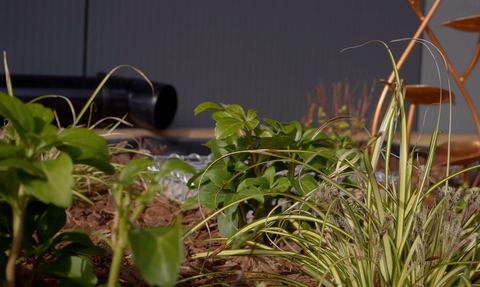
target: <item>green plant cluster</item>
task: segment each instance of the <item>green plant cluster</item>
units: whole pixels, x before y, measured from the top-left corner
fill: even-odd
[[[180,265],[183,259],[183,248],[180,240],[183,230],[180,219],[172,226],[139,229],[135,223],[147,204],[161,189],[158,183],[160,178],[168,175],[173,171],[195,173],[194,169],[185,162],[175,159],[164,162],[159,169],[152,171],[147,169],[157,165],[154,161],[144,158],[133,160],[125,165],[111,165],[107,141],[89,128],[74,126],[61,128],[53,124],[55,116],[52,110],[34,102],[24,103],[13,95],[9,77],[7,72],[8,94],[0,92],[0,116],[6,120],[0,138],[0,285],[9,287],[22,286],[31,286],[36,274],[45,273],[64,278],[57,286],[97,286],[98,282],[93,265],[88,256],[103,255],[105,250],[94,245],[89,236],[81,231],[59,232],[66,223],[65,209],[72,205],[75,196],[89,200],[75,190],[77,177],[76,173],[81,172],[83,177],[90,177],[101,182],[112,191],[116,205],[116,209],[111,239],[100,235],[115,253],[106,286],[118,286],[125,248],[130,248],[134,263],[138,267],[146,282],[152,285],[173,286],[177,280]],[[25,259],[34,265],[25,282],[21,265]],[[78,121],[115,68],[102,82],[80,114]],[[137,186],[144,186],[143,190]]]
[[[325,134],[319,129],[304,129],[298,121],[283,123],[264,117],[262,125],[255,110],[250,110],[246,113],[240,105],[219,105],[209,102],[200,105],[195,110],[195,114],[206,111],[214,111],[212,118],[216,121],[215,138],[206,143],[213,153],[213,163],[190,180],[191,187],[199,189],[199,196],[191,199],[187,206],[197,201],[212,211],[238,201],[225,210],[218,220],[220,232],[225,236],[229,237],[248,222],[248,213],[254,220],[263,217],[272,212],[278,213],[282,210],[271,203],[273,199],[286,198],[281,194],[293,194],[302,196],[312,191],[326,178],[336,177],[341,169],[346,176],[353,171],[350,165],[361,168],[363,166],[361,158],[356,152],[360,146],[348,137],[335,134],[331,136]],[[340,158],[349,165],[337,166]],[[346,185],[353,180],[347,176],[343,178]],[[244,201],[240,200],[252,196],[256,197]]]
[[[86,256],[102,254],[100,250],[96,248],[86,235],[69,233],[54,237],[65,223],[65,208],[73,203],[72,188],[74,184],[73,172],[75,164],[89,165],[97,168],[108,174],[116,172],[109,162],[109,155],[106,140],[92,131],[85,128],[75,128],[60,130],[53,124],[54,116],[53,111],[37,103],[26,104],[11,95],[0,92],[0,115],[8,120],[0,144],[0,190],[2,202],[0,228],[1,235],[0,242],[0,266],[4,266],[5,273],[0,273],[0,280],[5,280],[7,286],[14,286],[17,266],[21,250],[25,250],[27,256],[37,256],[37,263],[29,281],[37,272],[50,273],[62,276],[86,286],[97,283],[92,264]],[[53,248],[62,241],[72,241],[63,251],[57,251]],[[38,240],[33,239],[32,234],[38,235]],[[86,270],[82,272],[81,267],[86,265]],[[52,251],[57,256],[51,257]]]
[[[215,211],[182,237],[186,238],[214,217],[219,216],[219,229],[227,231],[228,238],[223,238],[222,248],[213,254],[218,257],[243,256],[276,256],[288,259],[309,275],[316,286],[396,286],[429,287],[448,286],[480,286],[480,193],[478,188],[454,188],[448,185],[451,178],[480,166],[469,167],[432,185],[430,181],[439,129],[433,133],[425,165],[414,167],[414,151],[410,152],[407,136],[406,114],[404,105],[405,83],[401,81],[392,55],[387,47],[394,68],[396,81],[392,90],[393,94],[378,133],[363,148],[349,146],[339,154],[334,146],[326,158],[323,147],[302,148],[302,143],[314,144],[319,140],[316,133],[300,132],[295,123],[289,124],[291,129],[282,129],[278,122],[257,129],[257,122],[251,123],[254,117],[243,117],[239,107],[219,106],[209,103],[198,106],[197,112],[210,109],[215,111],[217,138],[208,144],[216,156],[216,161],[199,176],[200,202]],[[251,223],[242,226],[235,221],[243,203],[254,208],[260,206],[262,196],[283,196],[292,203],[283,212],[258,214]],[[272,280],[294,286],[312,286],[291,279],[284,275],[243,270],[243,276],[254,282],[262,282],[267,275]],[[394,181],[390,167],[391,147],[396,126],[400,130],[401,138],[398,168],[399,173],[398,182]],[[285,176],[297,192],[274,190],[273,182],[288,182],[266,171],[275,166],[275,173],[285,168],[276,168],[280,163],[291,173]],[[385,161],[386,183],[378,182],[375,175],[378,162]],[[231,271],[214,273],[223,284],[233,284],[239,279],[231,280],[227,276]],[[254,186],[255,190],[248,195],[238,195],[244,186]],[[222,123],[227,118],[228,122],[238,124],[227,132]],[[212,252],[201,252],[191,259],[212,257]],[[221,218],[226,215],[232,228],[220,226]],[[260,146],[262,142],[281,134],[271,145]],[[309,170],[294,177],[293,168]],[[218,163],[223,176],[220,181],[215,167]],[[282,137],[289,140],[289,145],[280,144]],[[247,143],[236,144],[251,136]],[[282,145],[279,150],[275,144]],[[440,194],[432,200],[435,193]]]

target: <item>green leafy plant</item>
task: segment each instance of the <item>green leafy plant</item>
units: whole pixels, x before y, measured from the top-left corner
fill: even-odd
[[[32,239],[24,236],[24,226],[34,222],[25,222],[26,209],[32,202],[37,201],[63,208],[70,206],[73,202],[73,196],[72,189],[74,182],[72,175],[75,164],[89,165],[97,168],[108,174],[114,174],[114,168],[109,163],[109,153],[105,139],[90,130],[83,128],[72,128],[61,130],[52,124],[55,115],[52,110],[37,103],[31,103],[25,104],[13,96],[0,92],[0,113],[7,121],[0,140],[0,175],[1,181],[0,188],[1,200],[11,206],[12,218],[11,229],[4,231],[7,235],[3,237],[4,247],[9,254],[5,269],[6,286],[15,286],[16,271],[19,257],[24,242]],[[84,260],[83,256],[72,260]],[[5,209],[1,209],[5,217]],[[41,245],[46,242],[37,242]]]
[[[124,257],[124,251],[128,247],[133,256],[133,262],[139,269],[145,281],[151,285],[174,286],[178,276],[180,265],[183,261],[183,248],[181,237],[183,230],[181,223],[181,218],[177,218],[176,224],[172,226],[164,226],[141,229],[136,226],[135,222],[143,212],[147,203],[154,197],[161,188],[158,183],[161,178],[167,176],[173,171],[177,170],[187,174],[196,172],[189,164],[178,159],[171,159],[161,164],[159,171],[147,172],[147,168],[156,166],[155,162],[147,158],[139,158],[131,161],[124,166],[117,180],[112,181],[112,190],[116,205],[116,209],[112,231],[112,240],[108,242],[114,251],[108,282],[108,287],[118,286],[118,280]],[[134,184],[140,185],[141,181],[150,183],[144,188],[146,192],[141,192]]]
[[[205,111],[214,111],[212,118],[216,121],[215,134],[216,138],[209,141],[206,146],[210,148],[214,156],[214,162],[190,180],[190,184],[199,189],[198,197],[192,198],[187,206],[197,201],[211,210],[230,205],[218,219],[219,231],[225,236],[231,236],[248,222],[247,214],[251,214],[253,219],[261,218],[273,211],[279,213],[280,209],[273,209],[272,199],[284,198],[283,194],[304,195],[316,187],[318,181],[322,181],[322,174],[311,172],[320,170],[327,175],[338,171],[337,162],[341,158],[358,166],[362,165],[359,156],[347,150],[356,150],[359,146],[348,137],[343,137],[336,134],[329,136],[321,131],[325,125],[318,129],[303,129],[298,121],[287,123],[281,123],[271,119],[263,119],[264,125],[257,118],[257,112],[250,110],[246,113],[240,105],[219,105],[208,102],[200,105],[195,110],[195,114]],[[344,167],[347,171],[353,171],[348,167]],[[253,195],[261,195],[249,199]]]
[[[479,229],[480,193],[478,188],[456,190],[448,185],[448,181],[455,176],[478,167],[474,166],[447,177],[434,185],[430,185],[429,177],[434,160],[438,129],[433,133],[426,165],[414,169],[414,152],[410,153],[407,141],[406,116],[404,104],[404,83],[400,78],[392,55],[390,54],[396,77],[392,97],[379,131],[360,152],[365,164],[365,171],[339,158],[339,164],[349,166],[354,172],[346,173],[339,169],[339,177],[353,177],[351,182],[342,181],[318,171],[322,178],[310,192],[302,195],[283,194],[295,203],[281,214],[270,214],[245,226],[229,238],[224,238],[224,250],[215,253],[216,256],[281,256],[294,262],[320,286],[476,286],[480,284],[480,250]],[[398,182],[394,182],[389,165],[391,144],[396,124],[400,127],[401,138]],[[184,239],[200,226],[241,201],[235,201],[220,208],[184,235]],[[384,184],[377,181],[375,171],[377,164],[382,158],[386,161],[385,170],[387,180]],[[440,195],[428,203],[427,198],[438,191]],[[205,258],[210,253],[199,253],[192,259]],[[269,245],[260,240],[265,237],[269,239]],[[417,173],[418,181],[413,181],[413,173]],[[241,200],[248,200],[259,195],[252,195]],[[386,149],[381,148],[386,140]]]

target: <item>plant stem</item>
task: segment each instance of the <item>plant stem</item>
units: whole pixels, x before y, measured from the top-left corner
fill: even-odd
[[[123,261],[124,255],[124,251],[126,247],[128,238],[128,218],[129,212],[126,212],[122,206],[122,210],[117,210],[117,214],[120,218],[119,222],[120,221],[116,243],[114,246],[114,254],[110,268],[108,280],[108,287],[115,287],[117,286],[120,273]]]
[[[247,136],[250,146],[250,147],[252,150],[256,148],[255,147],[251,134],[251,131],[249,131],[245,133]],[[252,154],[253,160],[253,164],[256,164],[257,162],[257,154],[255,153]]]
[[[26,198],[23,187],[21,184],[18,191],[16,206],[13,207],[13,224],[12,245],[6,267],[5,271],[6,273],[6,287],[15,287],[16,271],[16,267],[18,258],[21,250],[23,235],[23,230],[25,210],[25,202]]]

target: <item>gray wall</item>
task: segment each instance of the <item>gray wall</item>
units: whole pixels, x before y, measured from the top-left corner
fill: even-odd
[[[391,67],[387,53],[379,43],[339,54],[343,48],[375,39],[387,41],[413,35],[419,23],[406,1],[362,0],[343,0],[331,1],[309,0],[298,1],[276,0],[255,0],[237,1],[215,0],[191,1],[104,0],[89,1],[86,64],[86,74],[92,76],[101,71],[106,72],[120,64],[130,64],[142,70],[151,80],[173,84],[179,96],[179,107],[173,127],[207,127],[215,124],[209,115],[193,116],[193,108],[205,101],[242,104],[246,109],[256,109],[261,117],[269,117],[283,121],[300,120],[307,108],[307,91],[312,92],[319,79],[323,80],[330,95],[332,82],[348,80],[352,83],[388,77]],[[12,1],[0,0],[0,49],[8,51],[11,73],[82,75],[85,1],[46,0],[42,1]],[[408,82],[415,82],[419,80],[420,48],[416,48],[402,71]],[[399,57],[407,43],[391,43],[392,51]],[[122,70],[117,74],[138,77],[133,71]],[[377,85],[378,94],[382,87]]]
[[[82,76],[82,71],[84,40],[84,21],[85,1],[72,1],[50,0],[46,1],[12,0],[0,0],[0,51],[6,51],[11,73],[24,74],[41,74]],[[0,74],[3,74],[3,54],[2,58],[2,66]]]
[[[476,0],[444,0],[438,9],[431,21],[430,26],[438,39],[457,72],[461,75],[468,66],[473,57],[478,39],[478,33],[469,33],[460,31],[446,27],[437,28],[438,24],[460,18],[480,14],[480,1]],[[453,107],[452,120],[452,130],[456,133],[477,133],[477,131],[473,117],[458,87],[452,77],[452,91],[456,96],[457,105]],[[426,48],[422,48],[420,83],[430,85],[439,86],[439,80],[435,62]],[[435,129],[438,115],[438,107],[432,106],[430,107],[421,107],[418,114],[417,129],[427,132],[431,132]],[[476,107],[480,112],[480,66],[477,65],[465,83],[465,86]],[[443,131],[448,132],[449,113],[447,105],[442,105],[442,112],[441,125],[440,127]],[[436,53],[436,57],[442,70],[442,87],[447,88],[447,79],[445,71],[445,66],[440,61],[440,57]],[[428,11],[433,4],[434,0],[426,0],[426,7]],[[427,34],[425,33],[424,39],[429,39]]]

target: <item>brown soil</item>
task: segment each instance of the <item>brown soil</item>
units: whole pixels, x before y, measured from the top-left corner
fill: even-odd
[[[230,275],[211,277],[204,277],[190,280],[177,286],[198,286],[223,281],[237,281],[230,286],[253,286],[260,281],[248,280],[250,275],[246,273],[239,277],[235,272],[240,270],[262,272],[270,274],[281,274],[311,286],[316,286],[309,276],[303,274],[296,265],[282,258],[276,257],[247,257],[213,258],[206,260],[191,260],[192,256],[197,253],[216,250],[222,246],[218,241],[210,241],[209,239],[222,237],[217,228],[216,219],[208,222],[210,234],[205,226],[184,241],[184,262],[181,267],[179,279],[184,279],[211,272],[232,271]],[[77,229],[94,231],[110,237],[115,209],[115,204],[112,196],[106,194],[90,197],[94,205],[79,201],[73,206],[67,209],[67,223],[61,232],[71,231]],[[170,225],[174,223],[177,217],[183,211],[183,206],[179,203],[159,195],[150,202],[137,223],[140,228]],[[97,236],[91,235],[92,242],[108,251],[104,255],[91,257],[100,284],[106,284],[111,263],[113,252],[105,242]],[[131,255],[127,249],[125,256],[120,277],[121,286],[149,286],[142,279],[140,272],[133,265]],[[204,208],[200,210],[198,203],[183,213],[182,222],[186,228],[191,228],[207,216],[212,212]],[[35,280],[32,286],[55,286],[60,279],[47,275],[39,274]],[[31,262],[24,262],[23,269],[26,276],[33,266]],[[271,281],[262,281],[267,284],[282,285],[272,279]]]
[[[314,284],[308,276],[302,274],[297,266],[282,258],[274,257],[260,257],[252,258],[248,257],[214,258],[206,260],[191,260],[192,256],[197,253],[219,248],[221,244],[215,241],[209,246],[209,238],[217,238],[222,237],[216,226],[216,219],[209,223],[210,234],[205,226],[184,241],[184,262],[181,267],[179,279],[189,278],[204,273],[233,270],[232,274],[227,276],[207,277],[188,281],[177,286],[196,286],[218,282],[214,280],[238,280],[238,284],[233,286],[255,286],[256,282],[248,281],[249,273],[240,278],[234,272],[240,270],[265,272],[271,274],[281,274],[307,284]],[[70,231],[76,229],[95,231],[109,237],[114,216],[115,206],[112,196],[107,194],[89,198],[94,202],[94,207],[84,202],[80,201],[67,210],[67,223],[61,232]],[[140,228],[169,225],[174,223],[178,215],[182,212],[183,206],[176,202],[159,195],[151,201],[137,223]],[[107,250],[105,255],[91,257],[100,284],[106,284],[111,263],[113,252],[105,242],[96,236],[90,235],[95,244]],[[149,286],[142,279],[140,272],[133,265],[131,255],[127,249],[121,272],[120,279],[121,286]],[[203,219],[199,205],[195,205],[183,213],[182,223],[189,229]],[[32,286],[54,286],[59,282],[59,278],[46,275],[38,275]],[[26,275],[31,267],[31,263],[27,262],[23,265]],[[204,217],[212,213],[208,210],[203,208]],[[280,284],[274,281],[263,281],[267,284]]]

